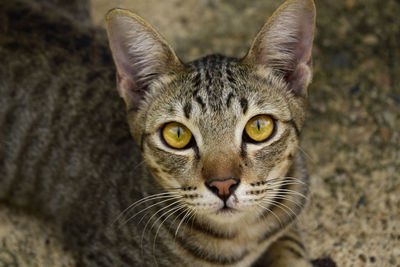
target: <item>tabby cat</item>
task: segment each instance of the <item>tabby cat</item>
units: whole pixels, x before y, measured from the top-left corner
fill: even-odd
[[[108,46],[105,33],[88,22],[78,20],[70,13],[55,11],[51,5],[21,0],[0,2],[0,158],[0,200],[10,206],[25,209],[40,215],[43,220],[59,227],[60,237],[74,254],[79,266],[311,266],[297,232],[295,220],[303,208],[309,193],[307,172],[297,146],[304,119],[307,89],[312,77],[311,51],[315,24],[315,8],[312,0],[287,0],[271,17],[256,37],[247,55],[241,59],[212,55],[187,63],[182,63],[168,44],[148,23],[132,12],[121,9],[111,10],[107,15]],[[126,103],[129,130],[123,105],[114,89],[115,78],[112,57],[115,61],[118,93]]]

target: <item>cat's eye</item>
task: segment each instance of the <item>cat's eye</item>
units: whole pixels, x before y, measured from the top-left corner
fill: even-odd
[[[273,134],[275,125],[274,124],[274,119],[267,115],[257,115],[249,120],[246,125],[245,128],[245,136],[246,136],[251,140],[249,141],[257,142],[261,142],[266,140]]]
[[[166,143],[168,145],[173,148],[177,149],[181,149],[186,147],[190,142],[192,138],[192,134],[191,132],[187,127],[180,123],[176,122],[170,122],[165,125],[162,130],[162,137]]]

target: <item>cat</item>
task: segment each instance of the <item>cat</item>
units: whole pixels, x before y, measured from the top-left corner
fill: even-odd
[[[296,218],[304,208],[309,194],[308,176],[303,159],[297,151],[298,140],[304,121],[307,89],[312,77],[311,55],[315,24],[315,8],[313,0],[287,0],[269,19],[255,38],[246,56],[240,59],[213,55],[183,64],[163,37],[139,16],[127,10],[113,9],[107,15],[107,33],[85,21],[79,21],[72,13],[56,11],[46,4],[19,0],[0,2],[0,56],[2,60],[0,67],[0,200],[8,205],[35,213],[47,222],[57,226],[62,240],[73,253],[78,266],[311,266],[296,227]]]

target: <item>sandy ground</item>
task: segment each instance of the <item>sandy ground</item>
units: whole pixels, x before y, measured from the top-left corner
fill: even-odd
[[[339,266],[400,266],[400,47],[400,2],[396,0],[348,0],[328,1],[316,0],[318,18],[314,54],[314,81],[309,90],[309,107],[308,118],[302,137],[301,148],[308,159],[313,191],[310,206],[300,221],[306,243],[310,250],[311,258],[330,258]],[[181,58],[188,60],[210,53],[219,53],[235,56],[243,56],[252,39],[267,17],[282,1],[255,0],[251,1],[239,0],[172,0],[168,1],[160,0],[92,0],[94,22],[104,26],[104,15],[111,7],[124,7],[134,10],[157,28],[173,46]],[[51,235],[51,230],[38,223],[32,217],[25,217],[0,207],[0,266],[73,266],[68,255]],[[14,255],[24,255],[23,260],[17,261]]]

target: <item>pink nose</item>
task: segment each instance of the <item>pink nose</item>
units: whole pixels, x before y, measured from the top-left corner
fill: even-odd
[[[206,186],[215,194],[220,198],[225,201],[228,199],[231,194],[235,191],[239,184],[240,180],[235,178],[227,178],[223,179],[213,179],[209,181],[206,182]]]

